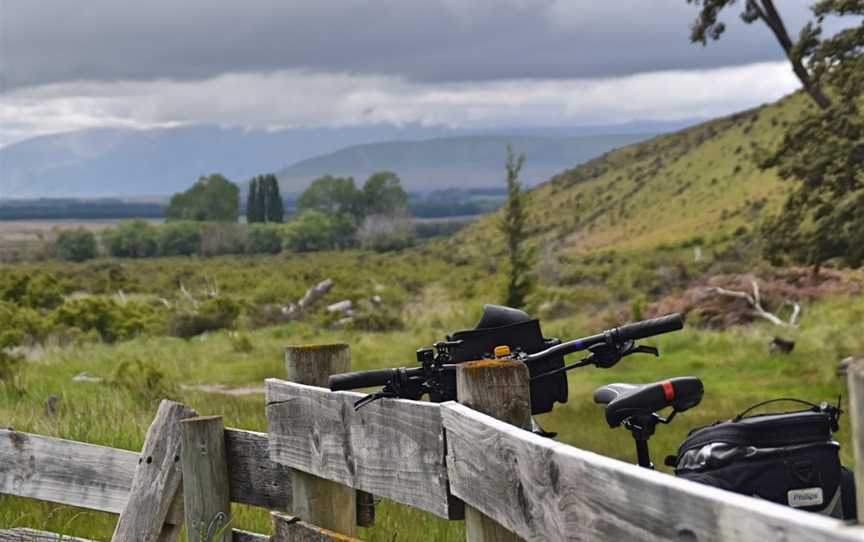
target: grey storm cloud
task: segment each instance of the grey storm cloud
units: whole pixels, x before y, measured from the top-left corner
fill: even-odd
[[[688,44],[688,28],[697,10],[683,0],[317,0],[90,0],[84,1],[0,0],[0,82],[4,91],[67,81],[193,80],[211,78],[223,74],[295,70],[391,76],[422,83],[472,81],[608,77],[649,71],[700,69],[782,59],[782,54],[768,31],[755,25],[730,24],[727,38],[706,48]],[[781,6],[790,32],[796,32],[807,15],[806,1],[790,0]],[[737,9],[727,15],[730,22],[737,17]]]

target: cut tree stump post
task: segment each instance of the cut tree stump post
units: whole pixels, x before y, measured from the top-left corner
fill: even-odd
[[[232,542],[229,476],[225,450],[224,427],[222,418],[217,416],[191,418],[181,421],[183,489],[187,536],[188,542]]]
[[[528,369],[522,362],[499,360],[482,360],[460,364],[457,370],[457,396],[459,402],[473,409],[524,429],[531,429],[530,383]],[[466,504],[465,509],[465,529],[467,542],[514,542],[522,539],[495,521]]]
[[[292,478],[293,500],[293,514],[305,522],[314,525],[352,537],[356,535],[357,517],[357,502],[354,489],[295,469]],[[285,353],[287,380],[302,384],[327,388],[329,376],[350,371],[350,353],[348,344],[334,344],[299,346],[287,346]]]
[[[138,462],[128,499],[116,525],[112,541],[138,540],[142,542],[173,542],[178,536],[182,522],[182,514],[178,517],[171,504],[181,500],[182,474],[179,459],[181,451],[181,438],[180,421],[197,415],[195,411],[177,402],[162,400],[156,415],[147,432]]]
[[[851,421],[853,450],[855,459],[855,468],[857,515],[859,523],[864,523],[864,358],[852,362],[847,370],[847,380],[849,399],[849,413]]]

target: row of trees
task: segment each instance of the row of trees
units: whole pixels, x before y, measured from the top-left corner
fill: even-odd
[[[407,208],[408,198],[397,175],[389,171],[381,171],[371,175],[359,189],[352,177],[336,177],[327,175],[314,180],[297,201],[297,210],[316,210],[332,216],[341,215],[359,225],[367,216],[403,213]],[[219,173],[201,177],[189,190],[173,195],[165,217],[170,221],[182,221],[238,222],[239,214],[239,188]],[[281,195],[277,178],[272,174],[262,174],[251,179],[247,196],[246,213],[247,223],[282,223],[285,218],[284,200]]]
[[[256,176],[251,180],[247,197],[246,214],[247,223],[280,223],[284,221],[284,202],[280,193],[278,181],[275,175],[270,174]]]
[[[173,222],[157,225],[141,220],[125,222],[99,236],[93,232],[83,228],[64,230],[58,233],[49,253],[65,261],[85,261],[102,255],[121,258],[145,258],[165,256],[213,256],[231,254],[276,254],[282,252],[303,252],[344,249],[354,247],[380,251],[395,250],[411,245],[416,237],[413,225],[409,217],[370,216],[359,227],[342,215],[332,215],[316,210],[306,210],[299,213],[286,223],[229,224],[223,223]]]

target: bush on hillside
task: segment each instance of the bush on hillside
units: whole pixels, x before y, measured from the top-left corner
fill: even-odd
[[[360,300],[356,305],[356,312],[351,318],[350,326],[352,330],[367,332],[385,332],[401,330],[405,328],[405,324],[401,317],[401,312],[397,307],[373,302],[369,300]]]
[[[159,255],[159,231],[157,227],[143,219],[122,222],[117,228],[106,231],[103,235],[103,240],[106,246],[108,254],[114,257],[125,257],[136,258],[153,257]]]
[[[348,247],[353,244],[354,226],[351,217],[343,214],[329,215],[317,210],[307,210],[302,212],[285,225],[283,231],[283,248],[290,251],[299,252],[321,251]]]
[[[53,322],[57,325],[65,327],[78,329],[84,332],[96,331],[102,340],[109,343],[121,340],[127,340],[145,332],[153,330],[158,326],[159,316],[156,308],[150,305],[131,301],[124,303],[119,303],[109,298],[99,297],[85,297],[68,301],[56,309],[51,315]]]
[[[202,236],[200,227],[196,224],[188,222],[176,222],[174,223],[166,223],[159,228],[159,246],[161,255],[166,256],[189,256],[199,253],[201,249]]]
[[[63,302],[64,287],[53,274],[41,274],[35,275],[11,273],[0,278],[0,299],[20,306],[45,309],[51,309],[59,305]]]
[[[98,248],[95,235],[85,228],[78,228],[60,231],[54,243],[54,250],[58,258],[67,261],[80,262],[95,258],[98,256]]]
[[[37,310],[5,301],[0,301],[0,350],[11,348],[22,345],[29,341],[41,341],[47,334],[51,324]]]
[[[254,224],[249,227],[246,252],[250,254],[276,254],[282,251],[282,228],[280,225],[268,224]]]
[[[193,310],[179,312],[173,315],[169,322],[169,333],[173,336],[183,338],[190,338],[211,331],[233,328],[241,312],[241,306],[238,301],[225,297],[218,297],[205,301]]]

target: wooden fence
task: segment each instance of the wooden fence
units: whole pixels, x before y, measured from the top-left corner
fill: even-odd
[[[543,438],[465,405],[453,402],[438,404],[392,399],[379,400],[355,412],[352,405],[362,394],[330,391],[319,387],[276,379],[266,380],[267,434],[222,427],[219,418],[202,418],[182,405],[163,401],[140,453],[0,429],[0,492],[120,514],[114,540],[173,541],[185,519],[189,534],[205,532],[227,507],[220,500],[273,509],[272,541],[352,540],[354,524],[331,532],[324,513],[339,514],[327,492],[351,487],[350,496],[378,495],[454,521],[464,518],[468,509],[513,538],[535,541],[581,540],[588,541],[636,540],[793,542],[864,541],[864,527],[690,482]],[[858,479],[863,480],[864,363],[848,370]],[[0,531],[0,540],[55,540],[25,528]],[[209,540],[265,541],[270,536],[229,530]],[[325,508],[306,513],[319,518],[313,526],[285,514],[296,509],[310,510],[316,498]],[[467,540],[502,540],[501,536],[466,525]],[[309,496],[314,479],[321,482],[314,500]],[[295,478],[308,485],[302,493],[291,483]],[[864,501],[859,494],[859,515]]]

